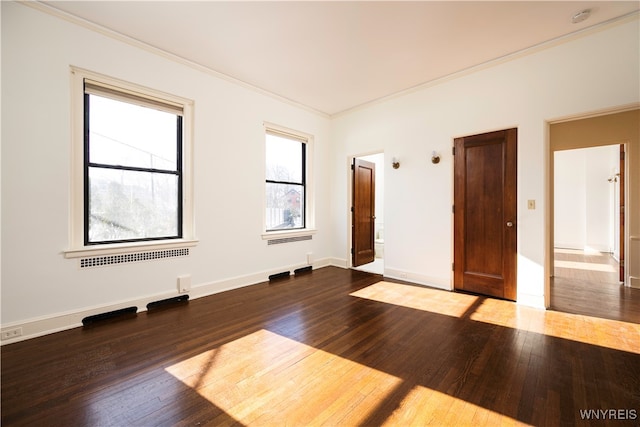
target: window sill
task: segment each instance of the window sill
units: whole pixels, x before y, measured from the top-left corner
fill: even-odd
[[[296,237],[308,236],[316,234],[317,230],[315,229],[298,229],[294,230],[288,230],[265,232],[262,235],[262,239],[267,240],[287,238]]]
[[[123,254],[135,252],[163,249],[178,249],[182,248],[193,247],[197,245],[199,241],[197,240],[176,239],[176,240],[149,242],[139,242],[112,244],[107,245],[87,246],[76,249],[71,249],[63,251],[64,257],[68,259],[105,255]]]

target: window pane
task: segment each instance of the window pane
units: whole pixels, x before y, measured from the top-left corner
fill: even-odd
[[[177,175],[96,168],[91,167],[89,171],[89,242],[93,243],[107,241],[167,237],[179,237],[178,220],[178,179]]]
[[[266,192],[267,201],[266,206],[266,226],[267,230],[287,229],[296,228],[304,228],[304,187],[300,185],[281,184],[267,183]]]
[[[89,95],[90,133],[90,162],[104,164],[170,170],[177,170],[177,115],[94,95]]]
[[[266,180],[281,181],[303,183],[303,174],[302,155],[305,143],[269,134],[266,134]]]

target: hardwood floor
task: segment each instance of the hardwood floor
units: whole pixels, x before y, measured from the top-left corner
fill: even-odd
[[[640,306],[636,303],[640,298],[640,289],[634,289],[623,286],[619,280],[618,264],[609,254],[597,252],[588,252],[566,249],[555,249],[555,263],[554,276],[551,282],[551,309],[559,311],[580,314],[636,323],[640,323]]]
[[[111,323],[66,331],[2,347],[2,425],[95,426],[255,425],[259,426],[464,425],[637,425],[640,421],[640,324],[528,308],[506,301],[443,291],[386,280],[365,272],[328,267],[304,275],[235,290]],[[582,421],[581,411],[612,409],[627,420]]]

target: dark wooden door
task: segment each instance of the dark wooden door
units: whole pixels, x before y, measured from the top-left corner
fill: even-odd
[[[375,257],[374,244],[375,200],[375,164],[359,159],[355,159],[352,167],[353,172],[352,231],[352,264],[354,267],[373,262]]]
[[[516,299],[517,226],[516,222],[517,212],[516,190],[517,186],[517,129],[505,130],[455,139],[454,184],[454,285],[456,289],[512,300]]]

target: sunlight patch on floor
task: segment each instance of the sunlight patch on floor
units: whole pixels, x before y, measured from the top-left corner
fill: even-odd
[[[351,296],[357,297],[400,306],[449,316],[460,317],[465,314],[470,307],[478,300],[478,297],[469,295],[459,294],[455,294],[425,287],[395,283],[385,281],[381,281],[349,294]]]
[[[486,298],[469,317],[473,320],[533,332],[564,339],[640,354],[640,325],[632,323],[548,310],[544,310],[518,305],[514,303],[496,299]]]
[[[553,265],[557,268],[565,268],[582,270],[614,273],[619,270],[614,266],[609,264],[596,263],[580,262],[571,261],[555,260]]]
[[[403,393],[403,379],[263,329],[170,366],[164,369],[241,424],[248,425],[363,425],[371,415],[384,406],[388,398],[399,398],[402,403],[388,416],[387,425],[430,424],[442,425],[443,420],[460,423],[491,422],[513,424],[516,420],[426,387],[416,386]]]
[[[518,329],[599,346],[640,354],[640,325],[626,322],[540,309],[521,305],[508,301],[483,297],[479,304],[477,302],[481,297],[410,285],[381,281],[350,294],[352,296],[419,310],[460,318],[466,314],[472,320],[510,328]]]
[[[395,411],[386,421],[383,425],[388,426],[426,425],[459,426],[478,426],[483,425],[500,426],[528,426],[528,425],[501,414],[447,394],[418,385],[412,388]],[[415,416],[419,410],[421,414],[419,418]],[[422,408],[430,408],[425,412]]]
[[[266,330],[260,330],[168,367],[165,370],[188,386],[193,388],[203,397],[243,424],[287,424],[304,425],[310,422],[318,423],[331,422],[332,415],[345,413],[345,406],[356,404],[374,404],[366,400],[385,398],[387,390],[392,389],[403,380],[396,377],[287,338]],[[355,424],[363,420],[354,419]]]
[[[597,256],[603,256],[608,255],[598,250],[588,247],[581,249],[558,248],[557,247],[553,249],[555,253],[570,254],[582,255]]]

